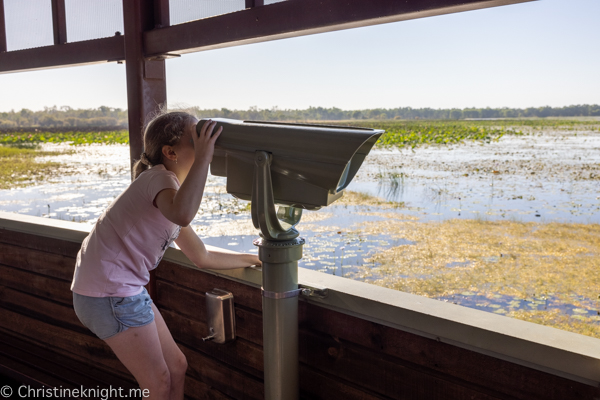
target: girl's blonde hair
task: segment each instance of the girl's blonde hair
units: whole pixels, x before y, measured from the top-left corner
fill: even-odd
[[[133,166],[134,175],[134,179],[138,177],[144,171],[158,164],[163,163],[163,158],[162,149],[164,145],[174,146],[178,144],[183,133],[188,123],[196,119],[196,117],[187,112],[179,111],[162,112],[150,120],[145,127],[143,140],[144,146],[144,150],[139,159]]]

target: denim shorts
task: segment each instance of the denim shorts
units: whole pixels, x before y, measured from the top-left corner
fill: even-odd
[[[140,327],[151,323],[154,319],[154,313],[151,307],[152,301],[145,287],[140,294],[128,297],[91,297],[78,294],[73,292],[73,302],[75,313],[84,326],[85,326],[101,339],[106,339],[126,330],[130,327]]]

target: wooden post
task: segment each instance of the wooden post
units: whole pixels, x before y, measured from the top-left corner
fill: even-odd
[[[8,51],[7,50],[6,32],[5,19],[4,4],[4,0],[0,0],[0,53]]]
[[[169,0],[154,0],[154,10],[155,28],[161,28],[170,26],[170,17],[169,4]]]
[[[265,5],[264,4],[264,0],[246,0],[245,3],[245,7],[247,8],[251,8],[261,6]]]
[[[138,159],[143,151],[143,144],[142,137],[144,124],[152,114],[166,104],[166,88],[165,61],[160,59],[146,60],[144,56],[143,39],[143,32],[154,28],[154,5],[150,2],[139,0],[123,0],[123,4],[125,39],[125,51],[128,109],[131,166]]]
[[[52,13],[53,21],[54,43],[56,45],[67,43],[66,17],[65,4],[65,0],[52,0]]]
[[[123,0],[123,5],[125,40],[125,52],[128,110],[130,150],[130,166],[138,159],[143,151],[143,128],[148,119],[162,107],[166,106],[166,86],[165,63],[164,59],[147,60],[144,55],[143,32],[155,28],[155,8],[153,2],[142,0]],[[156,298],[156,285],[153,272],[147,289],[151,297]]]

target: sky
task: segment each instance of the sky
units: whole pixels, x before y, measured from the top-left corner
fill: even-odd
[[[310,107],[337,107],[345,110],[406,107],[421,108],[512,107],[519,108],[547,106],[559,107],[575,104],[600,104],[600,0],[541,0],[532,2],[294,38],[188,54],[167,61],[167,97],[170,106],[197,106],[201,108],[247,109],[254,106],[259,108],[302,109]],[[45,107],[95,108],[103,106],[126,109],[125,64],[108,63],[95,65],[0,75],[0,112],[26,108],[39,111]]]

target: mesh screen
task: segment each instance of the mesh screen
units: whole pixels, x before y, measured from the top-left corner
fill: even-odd
[[[122,0],[65,0],[66,17],[67,27],[67,41],[72,42],[114,36],[117,31],[124,33]]]
[[[10,51],[51,45],[54,43],[52,21],[52,9],[50,0],[4,0],[7,50]]]
[[[245,0],[170,0],[169,8],[171,25],[179,24],[190,21],[209,17],[245,9]]]

